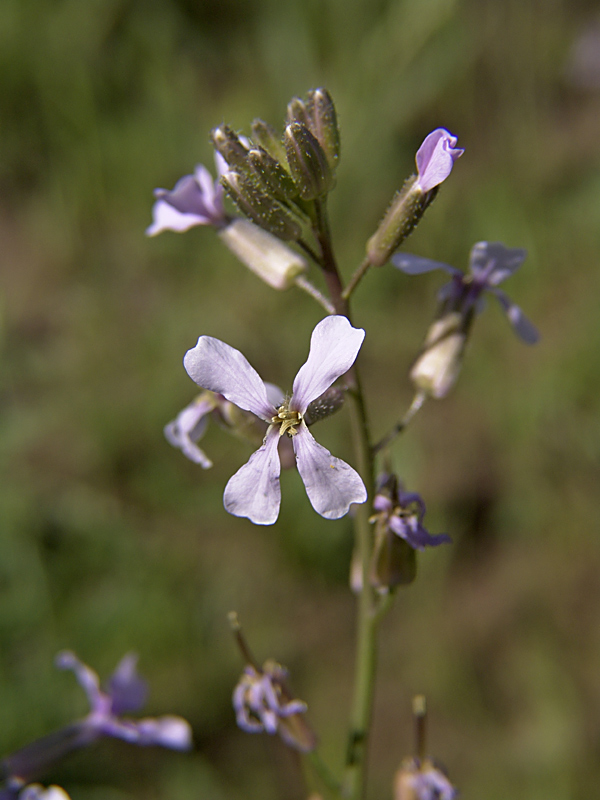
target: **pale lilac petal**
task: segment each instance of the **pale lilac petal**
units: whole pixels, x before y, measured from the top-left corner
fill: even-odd
[[[76,655],[70,651],[62,651],[56,657],[55,662],[57,667],[61,669],[67,669],[73,671],[78,682],[85,692],[93,712],[99,711],[105,712],[108,701],[107,696],[102,693],[100,689],[98,675],[89,667],[78,659]]]
[[[195,348],[188,351],[184,358],[184,366],[190,377],[200,386],[222,395],[228,400],[238,407],[251,412],[269,423],[274,413],[274,407],[269,401],[265,385],[259,375],[240,352],[220,340],[207,336],[201,336]]]
[[[367,493],[362,479],[352,467],[340,459],[333,457],[327,449],[318,444],[306,427],[302,425],[292,439],[297,461],[297,467],[306,489],[311,504],[317,513],[328,519],[336,519],[345,515],[349,510],[351,504],[366,502]]]
[[[526,258],[527,251],[521,248],[507,248],[500,242],[477,242],[471,249],[470,258],[470,267],[472,274],[476,277],[485,273],[486,283],[490,286],[495,286],[516,272]]]
[[[169,443],[182,451],[185,456],[194,462],[199,464],[205,469],[212,467],[212,463],[202,450],[197,446],[196,442],[201,439],[204,434],[208,421],[208,415],[215,407],[214,399],[209,399],[204,395],[200,395],[176,417],[176,419],[167,424],[164,429],[164,434]]]
[[[278,519],[281,497],[279,478],[281,466],[277,449],[279,438],[278,430],[274,428],[268,432],[263,445],[251,457],[248,462],[237,471],[228,482],[224,495],[224,505],[226,510],[235,516],[246,517],[256,524],[271,525]]]
[[[210,220],[206,215],[191,213],[182,213],[176,209],[163,199],[159,199],[154,205],[152,210],[153,218],[153,222],[146,230],[146,236],[154,236],[164,231],[169,230],[176,232],[184,232],[195,226],[212,224]]]
[[[539,332],[535,326],[524,314],[520,307],[511,301],[509,297],[501,290],[493,288],[489,290],[496,298],[499,302],[503,309],[516,334],[527,344],[533,344],[537,343],[540,337]]]
[[[417,275],[422,274],[436,270],[442,270],[451,275],[462,277],[463,273],[460,270],[445,263],[436,261],[411,254],[401,252],[395,254],[391,259],[392,264],[408,275]]]
[[[134,722],[139,735],[138,745],[158,745],[172,749],[181,750],[189,750],[192,746],[192,732],[189,723],[182,718],[177,716],[166,715],[161,717],[144,719]]]
[[[391,499],[386,496],[382,494],[377,494],[374,499],[373,504],[373,509],[378,512],[383,511],[392,511],[393,505]]]
[[[417,184],[423,192],[428,192],[447,178],[452,170],[454,161],[463,154],[464,150],[456,147],[457,138],[441,127],[430,133],[423,142],[416,155],[416,161],[418,172]]]
[[[285,399],[285,395],[281,388],[276,385],[272,384],[268,382],[264,382],[266,387],[267,395],[269,402],[277,409],[283,404]]]
[[[317,324],[312,334],[308,359],[298,372],[294,381],[290,408],[303,414],[310,403],[324,393],[335,380],[348,371],[356,359],[365,335],[364,330],[353,327],[345,316],[334,315],[326,317]]]

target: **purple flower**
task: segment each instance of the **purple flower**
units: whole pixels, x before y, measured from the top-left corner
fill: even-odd
[[[429,546],[435,546],[445,543],[451,543],[451,538],[446,534],[431,535],[425,528],[422,523],[426,510],[425,504],[421,496],[417,493],[405,492],[394,477],[386,483],[387,491],[382,491],[375,495],[373,507],[376,512],[371,521],[382,524],[395,534],[406,541],[413,549],[422,550]]]
[[[503,291],[497,288],[497,285],[515,273],[526,257],[526,250],[506,248],[502,243],[478,242],[472,247],[470,255],[470,272],[466,273],[443,262],[439,262],[405,253],[398,253],[392,257],[392,263],[406,274],[413,275],[423,274],[435,270],[443,270],[451,276],[451,281],[443,286],[438,295],[442,305],[439,318],[451,313],[458,313],[465,319],[483,308],[483,292],[489,292],[497,299],[518,336],[527,344],[535,344],[539,338],[539,333],[535,327],[525,316],[519,306],[513,303]]]
[[[415,186],[419,187],[423,193],[428,192],[444,181],[450,175],[455,160],[463,154],[464,150],[456,147],[457,138],[443,128],[438,128],[429,134],[423,142],[416,155],[416,161],[418,176]]]
[[[458,792],[443,772],[435,766],[428,758],[421,763],[419,759],[408,759],[396,774],[394,800],[455,800],[458,796]]]
[[[315,748],[316,742],[314,735],[301,716],[308,709],[304,702],[290,698],[285,683],[288,670],[270,659],[260,671],[253,666],[247,665],[233,693],[233,705],[238,726],[243,730],[250,733],[265,732],[272,735],[278,733],[287,744],[303,752],[308,752]]]
[[[356,358],[364,337],[364,330],[353,328],[344,316],[329,316],[322,320],[313,331],[308,359],[299,371],[294,381],[292,396],[278,407],[269,399],[266,385],[240,352],[217,339],[201,335],[196,346],[185,354],[184,365],[191,378],[200,386],[220,394],[240,408],[253,413],[269,424],[263,444],[228,482],[224,495],[224,508],[234,515],[248,518],[256,524],[273,524],[278,516],[281,499],[279,478],[281,466],[278,451],[279,438],[285,433],[291,437],[298,469],[313,508],[325,518],[336,519],[346,514],[351,504],[365,502],[367,495],[362,479],[354,469],[318,444],[307,428],[304,418],[308,405],[323,394],[334,381],[349,370]]]
[[[197,225],[209,225],[221,229],[229,221],[223,205],[224,190],[220,183],[220,177],[228,168],[223,158],[217,153],[215,159],[218,176],[215,182],[209,171],[202,165],[197,166],[193,175],[186,175],[179,180],[172,191],[157,188],[153,193],[157,200],[153,207],[153,222],[146,230],[147,236],[154,236],[166,230],[183,232]]]
[[[57,656],[56,663],[59,668],[72,670],[87,696],[90,704],[90,712],[78,724],[88,743],[103,736],[111,736],[139,745],[159,745],[173,749],[186,750],[191,747],[191,730],[189,725],[182,717],[168,716],[135,720],[120,717],[123,712],[137,711],[144,704],[147,693],[147,684],[136,672],[137,656],[131,654],[124,657],[109,680],[106,692],[100,689],[98,675],[69,651],[64,651]]]
[[[51,785],[46,788],[37,783],[25,785],[21,782],[13,779],[5,789],[0,790],[0,800],[70,800],[69,796],[62,787]]]

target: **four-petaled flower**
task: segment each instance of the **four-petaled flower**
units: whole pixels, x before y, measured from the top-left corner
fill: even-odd
[[[444,181],[451,173],[455,160],[464,153],[464,149],[456,147],[458,139],[443,128],[438,128],[430,133],[424,140],[416,154],[416,160],[418,175],[415,186],[420,188],[423,193],[428,192]]]
[[[182,177],[176,184],[173,190],[157,189],[153,193],[157,200],[153,207],[153,222],[146,230],[147,236],[154,236],[166,230],[182,232],[199,225],[209,225],[220,229],[230,221],[223,206],[224,190],[220,183],[220,178],[228,168],[226,163],[220,154],[216,153],[215,160],[217,171],[217,180],[213,181],[211,174],[203,165],[197,165],[194,174]]]
[[[101,690],[98,675],[69,651],[64,651],[57,656],[56,663],[59,668],[72,670],[87,696],[90,706],[90,713],[77,723],[88,743],[103,736],[111,736],[139,745],[158,745],[179,750],[188,750],[191,746],[191,727],[182,717],[168,715],[156,718],[147,718],[136,720],[124,718],[120,714],[138,710],[144,705],[148,691],[146,682],[136,672],[137,656],[131,654],[124,657],[109,680],[105,691]]]
[[[325,518],[336,519],[346,514],[351,504],[365,502],[367,495],[363,481],[355,470],[316,442],[306,426],[304,415],[309,404],[323,394],[335,380],[347,372],[354,362],[364,339],[364,331],[353,327],[345,316],[329,316],[319,322],[313,331],[308,359],[296,375],[291,398],[277,407],[270,401],[265,384],[254,369],[240,352],[219,340],[201,335],[196,346],[185,354],[184,365],[191,378],[200,386],[223,395],[227,400],[261,418],[269,425],[263,444],[228,482],[224,495],[224,507],[234,515],[248,518],[256,524],[273,524],[278,516],[281,499],[279,476],[281,467],[278,452],[279,438],[285,433],[291,436],[298,469],[313,508]]]
[[[251,665],[247,665],[233,693],[233,705],[238,726],[243,730],[250,733],[265,732],[271,734],[278,733],[288,745],[303,752],[310,752],[316,745],[315,735],[301,716],[308,708],[304,702],[291,698],[285,684],[288,673],[286,669],[272,660],[267,660],[260,670]]]
[[[429,546],[435,546],[445,543],[451,543],[451,538],[446,534],[431,535],[422,524],[426,509],[424,501],[418,493],[405,491],[393,476],[387,483],[388,491],[377,493],[374,498],[373,507],[376,514],[371,518],[371,522],[377,522],[379,527],[384,526],[396,535],[405,540],[413,549],[422,551]]]
[[[526,258],[526,250],[517,248],[507,248],[503,244],[482,241],[477,243],[472,247],[470,255],[470,271],[466,273],[448,264],[404,253],[397,253],[392,258],[392,263],[403,272],[410,275],[417,275],[436,270],[443,270],[451,276],[451,281],[443,286],[439,293],[439,298],[442,304],[441,315],[456,311],[464,317],[483,309],[482,296],[483,292],[489,292],[497,299],[518,336],[527,344],[535,344],[539,338],[539,333],[535,327],[525,316],[519,306],[513,303],[503,291],[497,288],[499,284],[516,272]]]

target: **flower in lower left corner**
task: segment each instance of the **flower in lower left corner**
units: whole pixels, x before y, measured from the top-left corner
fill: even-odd
[[[363,481],[353,468],[317,443],[309,431],[304,418],[309,405],[352,367],[364,339],[364,331],[353,327],[345,316],[331,315],[320,321],[313,331],[308,359],[296,375],[291,398],[277,407],[270,401],[265,383],[241,353],[223,342],[208,336],[201,336],[196,346],[185,354],[184,365],[191,378],[201,387],[220,394],[240,408],[251,412],[269,424],[263,444],[228,482],[224,495],[225,509],[235,516],[246,517],[256,524],[272,524],[277,520],[281,501],[279,476],[281,467],[277,446],[283,433],[291,437],[297,466],[313,508],[322,516],[329,519],[337,519],[347,514],[352,503],[365,503],[367,494]]]

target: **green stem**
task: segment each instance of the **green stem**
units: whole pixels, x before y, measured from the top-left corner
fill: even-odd
[[[369,521],[371,516],[374,490],[374,454],[371,447],[366,406],[357,364],[346,374],[346,382],[351,403],[352,432],[358,470],[366,486],[368,497],[366,502],[356,507],[355,522],[356,550],[360,559],[362,571],[362,582],[357,611],[357,634],[354,691],[351,710],[348,746],[342,794],[348,800],[362,800],[365,790],[367,756],[374,695],[376,665],[377,625],[384,608],[377,604],[377,597],[369,582],[369,570],[373,547],[372,526]],[[316,222],[314,232],[322,252],[322,264],[331,299],[337,313],[350,317],[348,298],[350,293],[344,291],[331,245],[325,201],[315,200]]]
[[[328,314],[334,314],[335,310],[333,306],[325,296],[307,279],[303,276],[297,276],[294,282],[297,286],[312,297],[326,310]]]
[[[345,299],[349,299],[361,280],[368,271],[372,265],[368,257],[366,257],[357,269],[343,292],[343,296]]]
[[[329,794],[333,794],[337,798],[341,798],[341,786],[337,779],[333,776],[328,767],[322,760],[315,750],[306,754],[306,761],[310,764],[316,775],[317,775]]]

